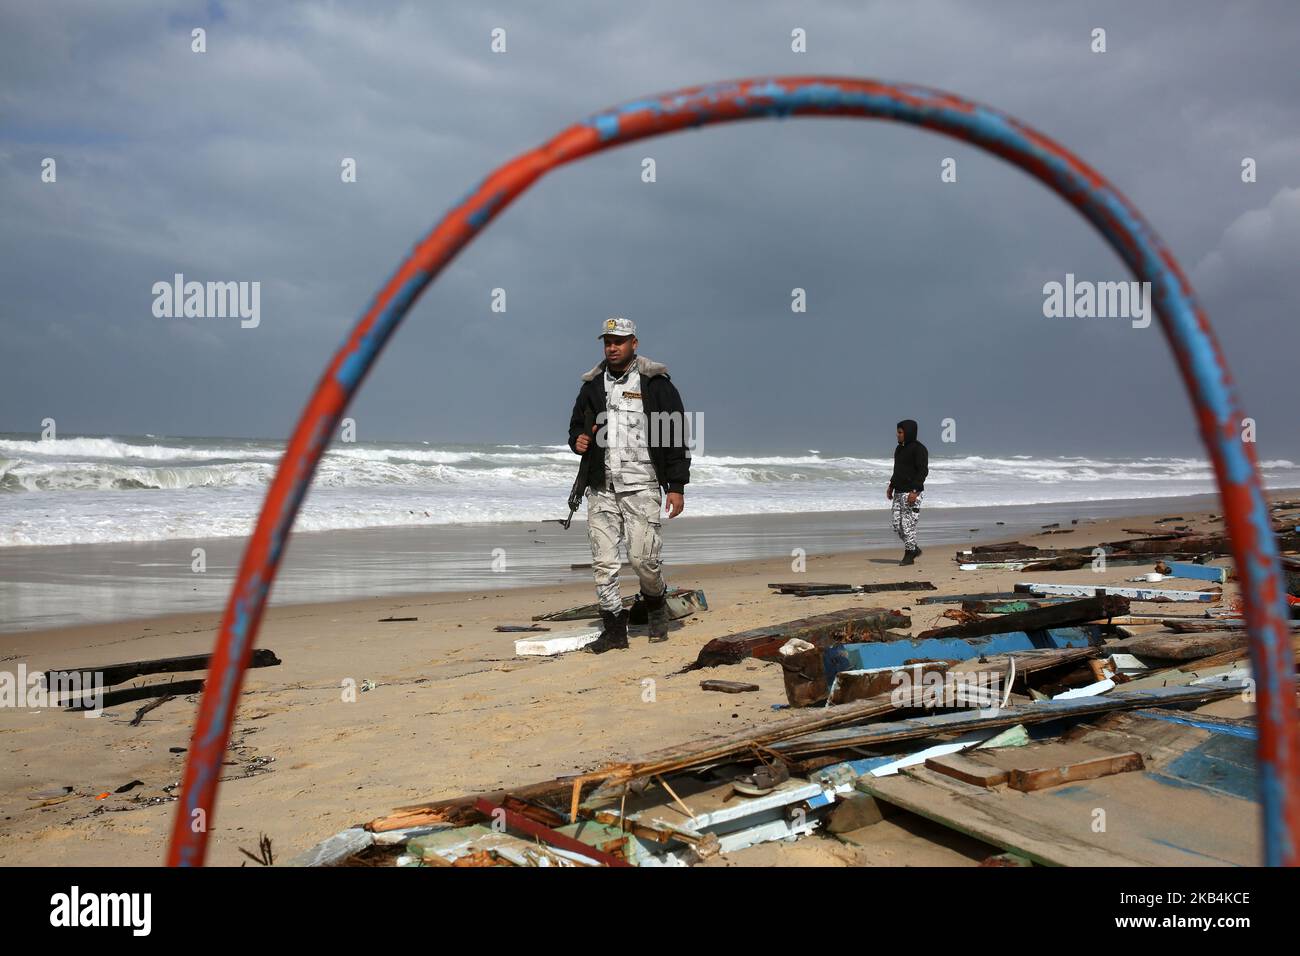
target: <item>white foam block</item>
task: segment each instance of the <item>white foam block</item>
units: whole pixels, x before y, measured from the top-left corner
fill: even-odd
[[[602,630],[598,627],[587,627],[554,632],[544,637],[519,639],[515,641],[515,656],[554,656],[579,650],[596,640]]]

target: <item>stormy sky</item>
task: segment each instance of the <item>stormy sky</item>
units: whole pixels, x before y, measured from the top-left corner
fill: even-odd
[[[824,74],[875,77],[947,89],[1022,118],[1080,154],[1137,204],[1187,270],[1219,336],[1258,431],[1259,457],[1300,459],[1295,380],[1300,341],[1300,77],[1294,58],[1300,11],[1293,3],[1130,2],[1049,5],[1036,2],[453,3],[63,2],[3,4],[0,71],[0,431],[34,432],[51,416],[62,433],[284,437],[333,350],[404,254],[488,170],[603,107],[688,85],[751,76]],[[423,295],[351,407],[360,440],[562,442],[579,375],[600,359],[596,333],[605,316],[623,313],[640,324],[641,353],[667,364],[690,409],[704,414],[706,448],[888,455],[897,418],[916,418],[935,452],[957,454],[1201,455],[1186,395],[1157,324],[1140,331],[1123,319],[1045,319],[1045,281],[1129,279],[1118,257],[1065,202],[1005,162],[935,134],[877,121],[804,118],[732,124],[636,143],[552,172],[500,216]],[[242,329],[238,320],[155,317],[152,286],[181,272],[187,280],[261,282],[260,326]],[[957,443],[938,448],[941,418],[957,420]],[[807,289],[807,313],[790,311],[792,288]],[[940,182],[943,158],[956,158],[957,183]],[[357,160],[357,182],[341,182],[343,158]],[[1242,158],[1256,160],[1257,182],[1241,182]],[[1091,30],[1106,30],[1106,53],[1091,52]],[[791,51],[792,29],[806,30],[807,53]],[[506,313],[491,311],[492,289],[506,289]],[[491,51],[492,29],[506,30],[506,53]],[[206,30],[206,53],[192,52],[191,30]],[[56,160],[57,182],[41,182],[44,158]],[[657,182],[641,181],[643,158],[655,159]]]

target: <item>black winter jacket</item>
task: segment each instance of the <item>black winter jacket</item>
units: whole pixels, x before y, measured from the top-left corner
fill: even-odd
[[[928,475],[928,448],[917,440],[918,424],[915,420],[902,420],[896,426],[904,431],[904,441],[896,446],[894,453],[894,466],[889,485],[897,492],[923,491],[925,479]]]
[[[681,493],[689,480],[690,457],[685,444],[686,435],[685,414],[681,397],[669,377],[666,366],[639,356],[635,358],[641,380],[643,414],[653,423],[655,413],[676,413],[682,423],[680,429],[660,428],[662,441],[657,444],[652,441],[649,453],[659,486],[670,493]],[[571,414],[568,445],[576,453],[576,440],[583,433],[591,434],[600,413],[606,412],[606,397],[603,379],[606,364],[602,362],[585,375]],[[579,473],[585,473],[585,487],[604,488],[605,464],[603,449],[593,446],[591,453],[585,456]],[[680,444],[668,444],[668,438],[677,438]]]

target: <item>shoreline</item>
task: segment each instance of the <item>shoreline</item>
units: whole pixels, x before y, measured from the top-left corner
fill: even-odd
[[[290,608],[370,599],[414,598],[590,583],[589,571],[569,567],[591,561],[581,510],[567,533],[553,523],[527,522],[387,528],[295,533],[291,538],[267,607]],[[0,603],[9,611],[0,625],[0,636],[40,634],[69,627],[220,613],[224,608],[247,539],[235,537],[85,545],[28,546],[0,549]],[[664,523],[664,562],[670,585],[674,573],[716,564],[786,556],[801,547],[809,556],[858,553],[899,547],[884,508],[846,512],[807,512],[688,517]],[[1105,499],[1083,502],[922,509],[922,547],[978,543],[1037,532],[1045,523],[1089,522],[1174,512],[1218,510],[1217,494],[1135,499]],[[206,572],[192,570],[195,548],[203,548]],[[1300,494],[1300,489],[1271,489],[1269,498]],[[500,554],[504,569],[492,571],[495,554]]]
[[[274,650],[283,664],[249,671],[236,713],[228,766],[217,807],[209,858],[213,865],[238,866],[263,832],[274,841],[277,859],[286,860],[341,830],[412,803],[507,787],[631,759],[669,744],[761,725],[781,717],[771,706],[786,702],[780,666],[751,660],[711,669],[706,677],[759,684],[760,692],[728,696],[703,692],[697,675],[679,673],[709,640],[727,634],[854,606],[896,607],[911,615],[913,633],[943,623],[944,605],[916,605],[910,592],[804,598],[770,593],[766,582],[790,578],[790,560],[786,556],[669,567],[673,585],[705,589],[710,609],[675,623],[665,644],[648,645],[642,628],[632,628],[631,649],[598,656],[579,653],[552,658],[515,657],[512,634],[494,632],[496,624],[526,624],[533,614],[592,602],[590,578],[557,585],[374,598],[270,607],[263,620],[256,646]],[[0,708],[0,864],[158,865],[162,860],[185,756],[199,697],[193,694],[164,703],[131,727],[136,703],[112,706],[98,720],[64,712]],[[92,668],[110,663],[210,652],[221,613],[199,612],[0,636],[0,658],[7,669]],[[913,567],[898,567],[896,548],[808,555],[807,581],[932,581],[942,593],[1007,590],[1025,575],[1001,570],[960,571],[949,547],[932,543]],[[874,832],[888,845],[856,850],[850,858],[820,842],[790,850],[790,861],[888,865],[917,857],[938,865],[969,865],[971,861],[891,825]],[[1027,543],[1091,546],[1170,513],[1164,510],[1081,523],[1071,536],[1017,535]],[[1032,579],[1118,585],[1142,569],[1116,566],[1104,572],[1042,572]],[[1183,510],[1187,523],[1202,530],[1222,529],[1203,512]],[[374,688],[347,698],[346,683]],[[415,617],[415,621],[379,622],[390,616]],[[68,786],[67,795],[44,796]]]

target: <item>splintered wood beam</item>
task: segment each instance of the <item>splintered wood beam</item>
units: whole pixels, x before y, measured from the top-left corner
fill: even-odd
[[[1143,770],[1144,764],[1141,754],[1136,751],[1095,758],[1063,766],[1026,770],[1014,769],[1009,772],[1008,786],[1022,792],[1033,792],[1073,782],[1088,780],[1120,773]]]

